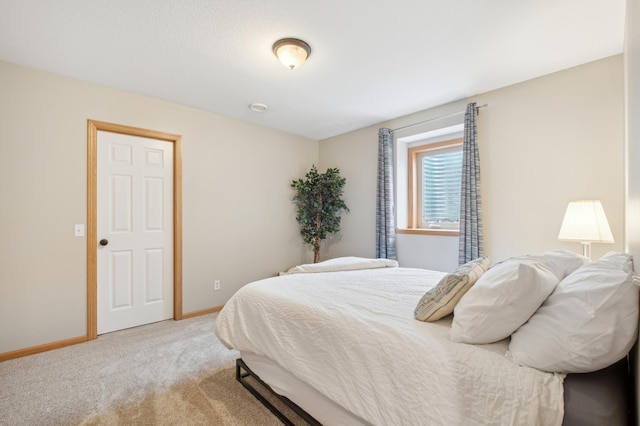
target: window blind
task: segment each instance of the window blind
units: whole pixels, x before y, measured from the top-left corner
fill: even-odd
[[[425,154],[422,159],[422,188],[421,193],[423,200],[422,216],[421,221],[423,226],[428,227],[438,224],[448,228],[452,225],[459,223],[461,183],[462,151],[458,150],[452,152]]]

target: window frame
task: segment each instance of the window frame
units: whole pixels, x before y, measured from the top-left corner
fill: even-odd
[[[419,184],[417,179],[420,177],[418,171],[419,166],[418,162],[422,154],[431,151],[443,151],[455,147],[462,147],[463,143],[463,138],[459,137],[442,141],[414,146],[408,148],[408,209],[408,215],[407,228],[397,230],[398,233],[429,235],[452,236],[459,236],[459,230],[433,229],[419,227],[420,203],[420,197],[418,193]]]

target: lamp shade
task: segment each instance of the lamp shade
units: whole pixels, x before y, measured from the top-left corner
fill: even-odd
[[[581,200],[570,202],[567,208],[558,237],[559,240],[568,241],[613,243],[614,241],[603,207],[599,200]]]

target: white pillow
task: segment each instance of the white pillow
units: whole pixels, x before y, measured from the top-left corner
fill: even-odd
[[[581,373],[595,371],[606,367],[623,358],[629,351],[637,338],[638,308],[638,290],[633,281],[632,263],[630,255],[619,253],[609,253],[597,261],[586,264],[563,280],[530,320],[513,334],[507,356],[520,364],[547,371],[565,373]]]
[[[515,258],[496,265],[489,269],[462,298],[455,308],[450,337],[452,341],[479,344],[491,343],[504,339],[525,323],[553,290],[560,280],[548,261],[536,259],[525,259]]]
[[[523,257],[526,258],[533,258],[544,259],[550,261],[555,273],[561,279],[567,276],[589,261],[587,257],[562,249],[558,249],[546,252],[539,255]]]
[[[634,270],[632,257],[630,254],[611,251],[602,256],[598,261],[606,261],[606,264],[620,269],[625,272],[630,272]]]

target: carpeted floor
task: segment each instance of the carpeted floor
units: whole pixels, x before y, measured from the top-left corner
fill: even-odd
[[[213,333],[216,313],[180,321],[166,321],[103,335],[94,341],[0,363],[0,425],[266,425],[279,425],[282,423],[235,380],[235,361],[239,353],[226,349]]]

